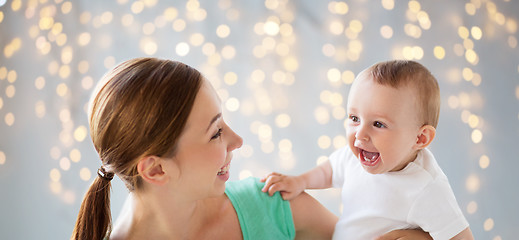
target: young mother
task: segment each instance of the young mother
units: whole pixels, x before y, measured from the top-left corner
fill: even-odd
[[[92,140],[102,162],[96,178],[84,198],[71,239],[278,239],[331,239],[337,217],[308,195],[304,193],[289,202],[283,201],[279,195],[271,197],[261,191],[263,183],[253,178],[227,183],[233,151],[242,145],[242,140],[224,121],[219,98],[210,84],[197,70],[179,62],[150,58],[137,58],[122,63],[106,74],[98,86],[91,102],[89,120]],[[128,211],[123,211],[124,217],[112,233],[109,193],[114,173],[124,182],[131,193],[133,202]],[[396,239],[402,236],[427,239],[428,235],[420,231],[404,230],[386,234],[387,239]]]

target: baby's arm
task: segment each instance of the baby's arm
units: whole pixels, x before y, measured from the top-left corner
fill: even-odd
[[[288,176],[277,173],[271,173],[261,180],[265,185],[262,190],[264,192],[268,192],[272,196],[275,192],[279,191],[284,200],[291,200],[297,196],[306,189],[324,189],[332,186],[332,168],[330,162],[326,161],[313,169],[299,176]]]
[[[471,231],[469,227],[468,227],[462,231],[458,234],[452,238],[450,239],[453,240],[473,240],[474,238]]]

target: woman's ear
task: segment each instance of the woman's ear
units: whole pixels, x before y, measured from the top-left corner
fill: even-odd
[[[418,134],[415,146],[416,149],[421,149],[425,148],[431,143],[435,136],[436,131],[434,127],[430,125],[426,125],[422,127],[421,127]]]
[[[163,166],[164,160],[156,156],[145,156],[138,161],[137,170],[141,177],[147,182],[154,184],[160,185],[164,185],[167,181],[167,175],[164,170]]]

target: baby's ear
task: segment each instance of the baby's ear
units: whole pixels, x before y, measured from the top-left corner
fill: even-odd
[[[156,156],[147,156],[140,159],[137,166],[137,170],[140,175],[144,181],[155,184],[159,185],[163,185],[167,182],[167,178],[162,165],[164,160]]]
[[[435,136],[436,131],[434,127],[430,125],[426,125],[422,127],[421,127],[418,134],[415,146],[416,149],[421,149],[425,148],[431,143]]]

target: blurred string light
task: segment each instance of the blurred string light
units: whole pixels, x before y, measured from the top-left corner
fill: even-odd
[[[275,153],[283,170],[293,170],[299,161],[294,154],[295,139],[284,138],[278,135],[278,130],[291,127],[297,118],[289,113],[287,96],[279,96],[270,88],[271,84],[281,89],[293,87],[297,82],[296,74],[301,70],[301,57],[294,49],[299,40],[293,23],[298,14],[288,0],[264,0],[264,6],[266,14],[251,26],[255,41],[250,49],[238,49],[231,39],[239,34],[239,30],[233,28],[233,23],[247,15],[229,0],[219,0],[218,5],[227,18],[203,32],[191,32],[191,26],[197,23],[211,21],[203,3],[195,0],[189,0],[175,6],[167,6],[162,10],[158,0],[116,0],[119,7],[126,10],[116,13],[109,10],[101,12],[77,11],[78,3],[63,0],[45,1],[0,0],[0,24],[6,24],[6,12],[21,12],[29,24],[25,31],[28,35],[28,39],[17,36],[7,36],[1,54],[7,60],[14,58],[25,48],[35,48],[37,56],[51,58],[46,64],[46,71],[33,79],[35,90],[53,92],[64,102],[71,100],[74,87],[71,77],[77,77],[82,89],[89,92],[93,87],[96,80],[90,74],[96,63],[86,59],[80,59],[78,50],[95,47],[110,49],[114,44],[114,37],[101,31],[106,26],[117,25],[138,36],[138,47],[141,53],[150,56],[158,55],[165,48],[157,39],[157,34],[166,30],[186,36],[171,44],[173,56],[186,57],[200,52],[205,59],[204,71],[217,90],[227,111],[238,112],[243,115],[272,117],[273,122],[265,120],[253,121],[249,127],[251,133],[257,136],[259,147],[245,144],[240,151],[241,157],[250,158],[259,152],[267,154]],[[506,35],[504,44],[511,49],[517,49],[517,20],[502,13],[493,1],[470,0],[464,4],[463,17],[482,17],[489,22],[481,26],[456,23],[455,44],[427,46],[417,44],[422,37],[435,26],[427,10],[422,6],[421,1],[412,0],[405,2],[405,23],[400,26],[388,23],[375,30],[383,40],[395,40],[395,33],[402,31],[411,44],[392,46],[390,51],[393,58],[403,58],[411,60],[430,58],[441,60],[453,58],[465,64],[461,67],[447,71],[448,84],[463,84],[465,90],[447,97],[446,107],[459,112],[460,119],[471,132],[467,138],[477,147],[485,142],[485,118],[480,114],[482,105],[473,93],[485,80],[478,71],[479,56],[478,43],[485,38],[495,38],[498,32],[504,31]],[[355,78],[354,70],[336,66],[347,66],[347,62],[357,63],[364,53],[366,41],[363,35],[367,32],[368,19],[355,18],[352,13],[353,3],[345,1],[329,1],[325,10],[329,16],[322,28],[331,36],[320,48],[322,55],[337,65],[326,66],[325,77],[329,88],[319,90],[319,104],[312,110],[314,121],[321,126],[336,121],[344,121],[346,116],[344,87],[348,87]],[[67,189],[62,179],[68,174],[74,174],[84,181],[92,181],[92,172],[81,161],[82,152],[75,146],[89,137],[87,127],[74,122],[70,105],[58,106],[56,110],[51,110],[49,101],[39,99],[34,102],[34,115],[40,119],[50,115],[59,119],[61,130],[58,137],[59,143],[50,149],[49,154],[56,165],[49,173],[50,184],[49,189],[67,203],[72,203],[77,200],[76,192]],[[0,115],[6,127],[11,127],[17,123],[15,114],[4,108],[6,104],[16,100],[18,71],[7,66],[0,66]],[[275,67],[267,69],[255,69],[246,76],[237,72],[216,70],[222,63],[235,59],[238,52],[249,52],[254,59],[260,61],[266,59],[275,61]],[[325,153],[347,144],[344,135],[320,135],[314,142]],[[480,176],[476,173],[466,177],[465,188],[469,193],[477,194],[482,186]],[[85,27],[77,31],[69,31],[63,16],[78,13],[77,22]],[[243,84],[251,89],[251,95],[242,98],[233,95],[227,89]],[[482,170],[491,168],[493,163],[491,153],[482,153],[476,164]],[[386,12],[394,12],[396,0],[382,0],[378,2]],[[105,56],[101,65],[107,69],[113,67],[117,62],[115,56]],[[468,214],[478,213],[478,202],[472,199],[465,208]],[[142,18],[147,10],[160,9],[160,14],[151,19]],[[491,231],[495,224],[491,217],[484,222],[484,231]],[[0,149],[0,165],[4,165],[9,160],[4,149]],[[252,169],[244,169],[239,174],[240,179],[257,173]],[[320,155],[316,160],[317,165],[328,158]],[[519,84],[515,90],[515,96],[519,101]]]

